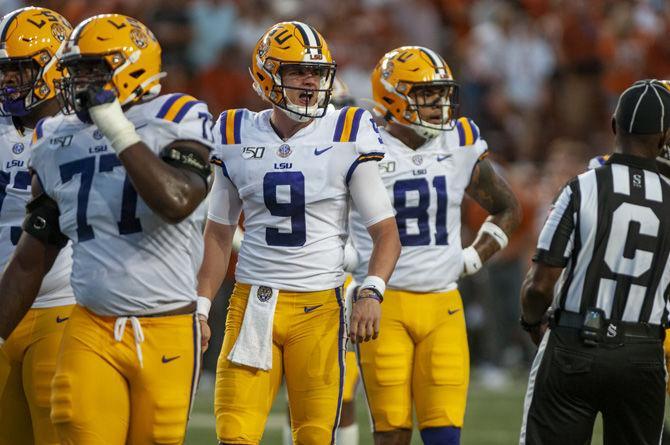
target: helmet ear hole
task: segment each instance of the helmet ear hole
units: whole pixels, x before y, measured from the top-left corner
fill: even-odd
[[[146,72],[144,69],[139,69],[128,74],[132,77],[136,79],[137,79],[141,76]],[[128,84],[124,85],[127,86],[127,85]]]

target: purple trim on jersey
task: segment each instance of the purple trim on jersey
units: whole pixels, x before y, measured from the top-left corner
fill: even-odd
[[[163,105],[156,116],[156,117],[160,118],[164,118],[168,112],[171,106],[179,99],[185,95],[186,94],[180,93],[176,93],[178,94],[173,94]]]
[[[220,132],[223,144],[228,144],[227,138],[226,135],[226,129],[227,115],[228,111],[225,111],[220,114],[219,118],[220,126]]]
[[[229,175],[226,167],[224,162],[220,158],[214,157],[210,160],[210,164],[211,163],[218,166],[222,169],[222,173],[223,173],[225,177],[232,181]]]
[[[240,144],[241,142],[241,138],[240,134],[241,128],[242,117],[244,113],[244,110],[240,109],[238,109],[235,114],[234,119],[234,144]]]
[[[37,137],[36,139],[38,140],[42,138],[43,134],[43,126],[44,122],[47,118],[46,117],[41,119],[40,119],[36,125],[35,130]]]
[[[355,111],[354,116],[352,122],[352,126],[350,135],[349,139],[349,142],[355,142],[356,140],[358,130],[361,118],[365,110],[361,108],[359,108]]]
[[[201,104],[204,103],[203,101],[195,100],[188,102],[184,105],[182,107],[175,117],[173,121],[173,122],[178,123],[183,119],[186,114],[191,108],[197,104]]]
[[[344,302],[342,298],[342,286],[335,289],[337,301],[340,309],[338,336],[338,360],[340,373],[338,398],[335,421],[333,427],[331,437],[331,445],[335,443],[336,432],[340,421],[344,384],[345,374],[345,345],[344,341],[345,331],[345,313]]]
[[[473,135],[473,141],[477,141],[479,137],[479,132],[478,128],[472,120],[468,119],[468,120],[470,124]]]
[[[345,182],[348,187],[351,178],[355,170],[358,165],[364,162],[373,161],[379,161],[383,159],[385,153],[379,152],[372,152],[360,156],[353,162],[348,171],[345,178]]]
[[[459,145],[461,146],[465,145],[465,134],[464,130],[460,121],[457,121],[456,123],[456,127],[458,131],[459,139]]]
[[[340,142],[346,118],[347,112],[350,107],[346,106],[348,107],[345,107],[340,110],[340,114],[337,121],[335,132],[333,140],[335,142]]]

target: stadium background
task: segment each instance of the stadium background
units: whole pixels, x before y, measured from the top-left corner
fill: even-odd
[[[517,325],[519,288],[541,226],[554,194],[570,177],[584,169],[588,158],[610,151],[612,139],[609,121],[618,93],[639,78],[670,78],[670,4],[664,0],[373,0],[60,0],[26,3],[16,0],[0,0],[1,14],[28,4],[51,8],[62,13],[74,24],[97,13],[116,12],[136,17],[152,28],[162,45],[165,72],[164,91],[185,91],[207,102],[215,115],[228,108],[263,109],[264,105],[252,90],[247,70],[253,45],[267,27],[283,19],[299,19],[316,27],[328,41],[341,77],[357,99],[370,98],[369,74],[377,60],[389,49],[407,44],[427,46],[444,55],[461,87],[461,112],[477,122],[492,151],[491,158],[510,181],[523,206],[524,221],[508,247],[475,276],[461,283],[470,337],[473,376],[463,437],[463,445],[515,443],[521,419],[523,391],[534,349]],[[231,283],[226,282],[214,307],[212,317],[213,343],[205,358],[205,368],[187,444],[214,443],[212,407],[213,371],[222,334],[227,296]],[[262,444],[278,444],[286,406],[280,395]],[[465,202],[463,243],[467,243],[485,215],[473,202]],[[371,443],[363,399],[357,408],[364,444]]]

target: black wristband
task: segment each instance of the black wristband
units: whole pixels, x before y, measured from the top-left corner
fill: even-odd
[[[520,325],[524,331],[529,332],[531,332],[538,327],[541,326],[544,320],[543,318],[534,323],[529,323],[523,318],[522,314],[519,320]]]

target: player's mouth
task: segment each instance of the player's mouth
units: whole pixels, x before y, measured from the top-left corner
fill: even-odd
[[[304,91],[300,93],[299,98],[299,104],[301,105],[310,106],[313,101],[315,94],[315,92],[311,91]]]
[[[443,122],[442,112],[438,112],[434,114],[431,114],[426,120],[430,123],[436,125],[441,125]]]

